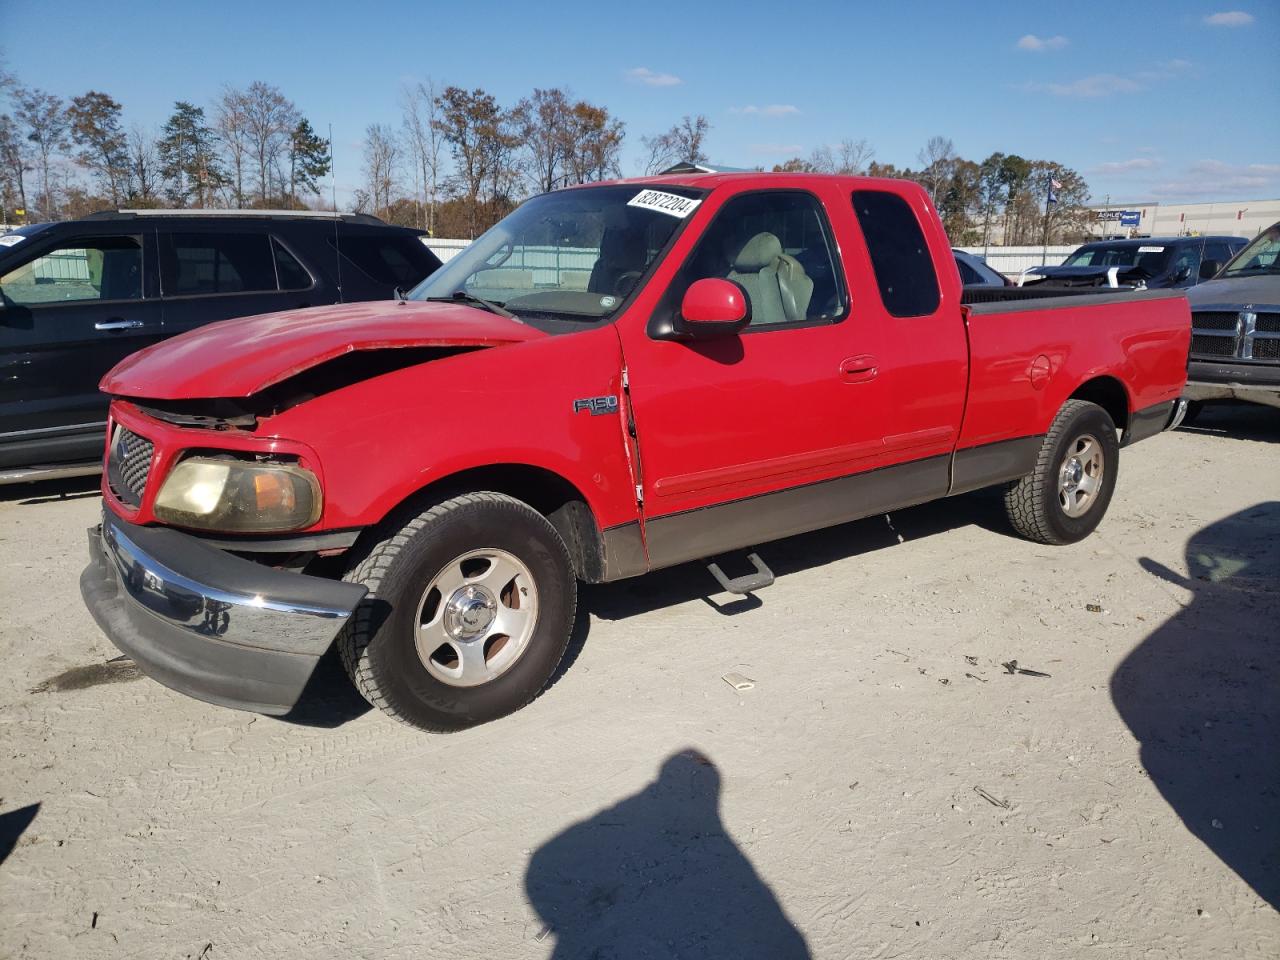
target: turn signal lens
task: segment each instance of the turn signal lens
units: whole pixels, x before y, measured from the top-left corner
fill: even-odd
[[[323,503],[319,482],[312,472],[295,464],[263,463],[206,457],[189,457],[176,465],[166,478],[153,507],[156,518],[176,525],[207,530],[234,533],[282,532],[310,527],[319,519]]]

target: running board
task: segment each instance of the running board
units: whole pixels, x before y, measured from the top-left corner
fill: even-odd
[[[774,583],[775,577],[773,573],[756,553],[752,552],[747,557],[756,572],[729,579],[724,573],[718,564],[714,562],[709,563],[707,569],[724,591],[739,595],[746,595],[754,591],[766,588]]]

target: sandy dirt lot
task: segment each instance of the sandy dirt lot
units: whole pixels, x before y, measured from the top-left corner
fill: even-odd
[[[754,600],[716,596],[706,571],[694,566],[587,591],[571,662],[543,698],[512,718],[447,738],[426,736],[367,710],[332,662],[325,666],[294,717],[276,720],[205,705],[161,688],[121,661],[81,606],[77,583],[99,502],[86,485],[0,489],[0,740],[4,769],[0,798],[0,956],[8,958],[461,958],[498,957],[1203,958],[1280,956],[1280,419],[1273,410],[1210,410],[1197,429],[1163,435],[1124,452],[1118,493],[1098,534],[1073,548],[1045,548],[1013,538],[986,492],[767,546],[759,552],[781,576]],[[741,692],[721,679],[733,671],[757,681]],[[1007,672],[1007,660],[1048,676]]]

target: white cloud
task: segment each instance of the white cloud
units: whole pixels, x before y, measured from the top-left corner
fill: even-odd
[[[1038,89],[1042,89],[1056,96],[1083,98],[1099,98],[1121,93],[1134,93],[1143,89],[1142,85],[1131,77],[1106,73],[1087,76],[1068,83],[1052,83],[1033,85]]]
[[[750,144],[749,151],[753,154],[765,156],[798,156],[804,152],[804,147],[800,144],[771,143]]]
[[[1161,165],[1162,161],[1149,157],[1138,157],[1120,161],[1106,161],[1093,168],[1092,172],[1100,174],[1122,174],[1155,169]]]
[[[1018,49],[1034,52],[1042,52],[1048,50],[1061,49],[1069,44],[1069,39],[1059,34],[1045,39],[1033,34],[1028,34],[1021,37],[1016,44]]]
[[[1205,23],[1212,26],[1236,27],[1245,26],[1253,23],[1255,18],[1251,14],[1241,11],[1224,11],[1209,15],[1204,18]]]
[[[1231,164],[1214,159],[1204,159],[1191,164],[1181,177],[1152,185],[1152,196],[1164,198],[1251,199],[1259,195],[1272,196],[1280,187],[1280,164],[1272,163]]]
[[[646,67],[641,66],[626,71],[626,76],[636,82],[655,87],[667,87],[683,84],[682,78],[669,73],[656,72]]]
[[[755,115],[767,117],[777,117],[800,114],[799,108],[790,104],[771,104],[763,106],[751,105],[740,107],[730,107],[730,113],[744,115]]]
[[[1169,80],[1193,68],[1191,61],[1177,59],[1161,63],[1152,68],[1125,74],[1104,73],[1094,74],[1069,82],[1029,83],[1023,85],[1023,89],[1029,92],[1046,92],[1056,96],[1079,98],[1100,98],[1120,94],[1137,93],[1158,82]]]

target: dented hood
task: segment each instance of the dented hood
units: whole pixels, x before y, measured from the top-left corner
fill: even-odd
[[[352,351],[423,347],[489,347],[541,338],[547,334],[479,308],[445,303],[405,303],[381,301],[298,310],[240,318],[208,325],[161,342],[126,358],[104,377],[99,388],[109,395],[154,399],[223,398],[248,397],[301,372]]]

